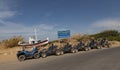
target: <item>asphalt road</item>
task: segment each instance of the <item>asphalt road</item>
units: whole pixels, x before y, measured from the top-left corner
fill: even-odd
[[[43,58],[37,59],[29,60],[22,62],[16,61],[8,63],[2,64],[0,64],[0,70],[120,70],[120,47],[115,47],[117,48],[112,48],[99,50],[84,52],[80,52],[73,54],[67,54],[60,56],[50,56],[44,59]]]

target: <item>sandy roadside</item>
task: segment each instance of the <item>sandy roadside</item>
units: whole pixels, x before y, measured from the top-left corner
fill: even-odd
[[[14,61],[18,60],[17,59],[16,54],[19,49],[20,51],[20,48],[16,47],[17,48],[5,49],[7,50],[1,49],[0,50],[0,63],[4,63]]]
[[[17,61],[17,59],[15,55],[0,55],[0,64],[3,63],[7,63],[15,61]]]
[[[3,50],[0,50],[0,64],[3,63],[7,63],[11,62],[18,61],[16,55],[17,51],[21,49],[18,47],[15,48]],[[120,42],[111,42],[112,44],[111,48],[112,47],[119,47],[120,46]]]

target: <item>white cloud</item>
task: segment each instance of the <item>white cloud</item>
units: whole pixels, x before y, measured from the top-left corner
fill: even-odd
[[[0,0],[0,10],[9,10],[10,6],[8,6],[8,2],[5,1],[7,0]]]
[[[14,4],[15,0],[0,0],[0,19],[4,19],[14,17],[16,15],[17,11],[13,10],[13,9],[16,4],[15,3]]]
[[[52,38],[57,36],[55,36],[56,30],[54,29],[58,29],[56,27],[56,25],[46,24],[47,23],[43,24],[45,23],[41,24],[41,23],[37,25],[31,26],[27,26],[22,23],[17,22],[13,22],[9,20],[9,21],[5,19],[7,19],[12,18],[19,14],[17,10],[15,10],[14,6],[18,4],[13,2],[17,0],[0,0],[0,35],[1,33],[0,39],[0,41],[2,37],[3,39],[6,38],[10,37],[14,35],[20,35],[18,34],[25,36],[27,35],[28,36],[35,34],[32,32],[34,32],[34,28],[38,28],[37,29],[39,33],[37,34],[41,37],[45,37],[48,36]],[[43,18],[46,18],[51,16],[51,13],[46,13]]]
[[[120,20],[116,19],[118,20],[114,19],[105,19],[103,20],[97,21],[95,22],[91,25],[93,29],[93,30],[98,29],[104,30],[107,29],[113,29],[120,30]]]
[[[26,32],[30,32],[34,31],[34,28],[37,28],[37,30],[42,32],[47,31],[53,30],[56,26],[54,25],[43,24],[31,26],[25,26],[19,23],[15,23],[7,21],[0,20],[0,24],[4,25],[2,26],[0,26],[0,33],[18,33],[22,32],[20,33]]]
[[[0,25],[2,25],[2,26],[0,26],[0,33],[13,33],[16,32],[18,30],[18,32],[21,32],[21,30],[20,29],[22,28],[22,30],[24,31],[23,29],[26,28],[22,25],[20,23],[14,23],[14,22],[8,21],[6,19],[14,17],[15,15],[17,15],[17,10],[14,9],[13,11],[13,9],[15,5],[18,5],[15,3],[15,0],[0,0]],[[18,29],[19,29],[19,30]]]
[[[0,33],[10,33],[21,32],[21,29],[22,31],[25,27],[23,25],[15,23],[8,21],[6,21],[0,20],[0,24],[4,25],[2,26],[0,26]]]
[[[0,11],[0,19],[4,19],[15,16],[16,15],[16,11]]]
[[[37,27],[41,29],[42,27],[42,30],[50,30],[55,29],[53,28],[57,25],[49,25],[45,24],[41,24]]]
[[[10,10],[17,7],[18,5],[18,1],[20,0],[0,0],[0,10],[5,10],[3,11],[8,10]]]
[[[26,38],[24,39],[27,39],[29,36],[34,35],[34,30],[36,27],[37,31],[38,39],[46,39],[44,38],[49,37],[51,41],[52,40],[57,38],[56,33],[56,26],[55,25],[43,24],[36,25],[32,26],[25,26],[19,23],[8,22],[0,20],[0,24],[2,24],[2,26],[0,26],[0,32],[2,39],[2,40],[8,38],[9,38],[15,35],[15,36],[19,35],[17,36],[21,35]],[[0,39],[1,41],[1,39],[0,37]]]

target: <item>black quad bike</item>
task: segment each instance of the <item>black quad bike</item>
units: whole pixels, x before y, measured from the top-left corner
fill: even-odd
[[[91,40],[90,44],[89,45],[90,48],[93,49],[101,49],[101,47],[99,43],[100,42],[94,41],[96,40]]]
[[[66,53],[75,53],[79,51],[74,47],[72,47],[72,44],[71,46],[68,42],[62,49],[63,52]]]
[[[51,46],[47,49],[45,49],[41,50],[40,54],[42,58],[44,58],[50,55],[54,55],[58,56],[63,54],[63,50],[62,52],[58,47],[58,46],[52,44],[52,46]]]
[[[104,39],[102,40],[101,41],[101,46],[104,47],[110,48],[110,42],[109,44],[108,40]]]
[[[76,50],[77,48],[79,52],[80,50],[83,51],[81,50],[85,51],[89,51],[90,49],[89,45],[84,43],[81,41],[76,45]]]

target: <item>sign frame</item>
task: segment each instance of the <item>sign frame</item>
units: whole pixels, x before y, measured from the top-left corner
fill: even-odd
[[[70,30],[65,30],[63,31],[58,31],[58,38],[69,38],[71,34],[70,35]]]

